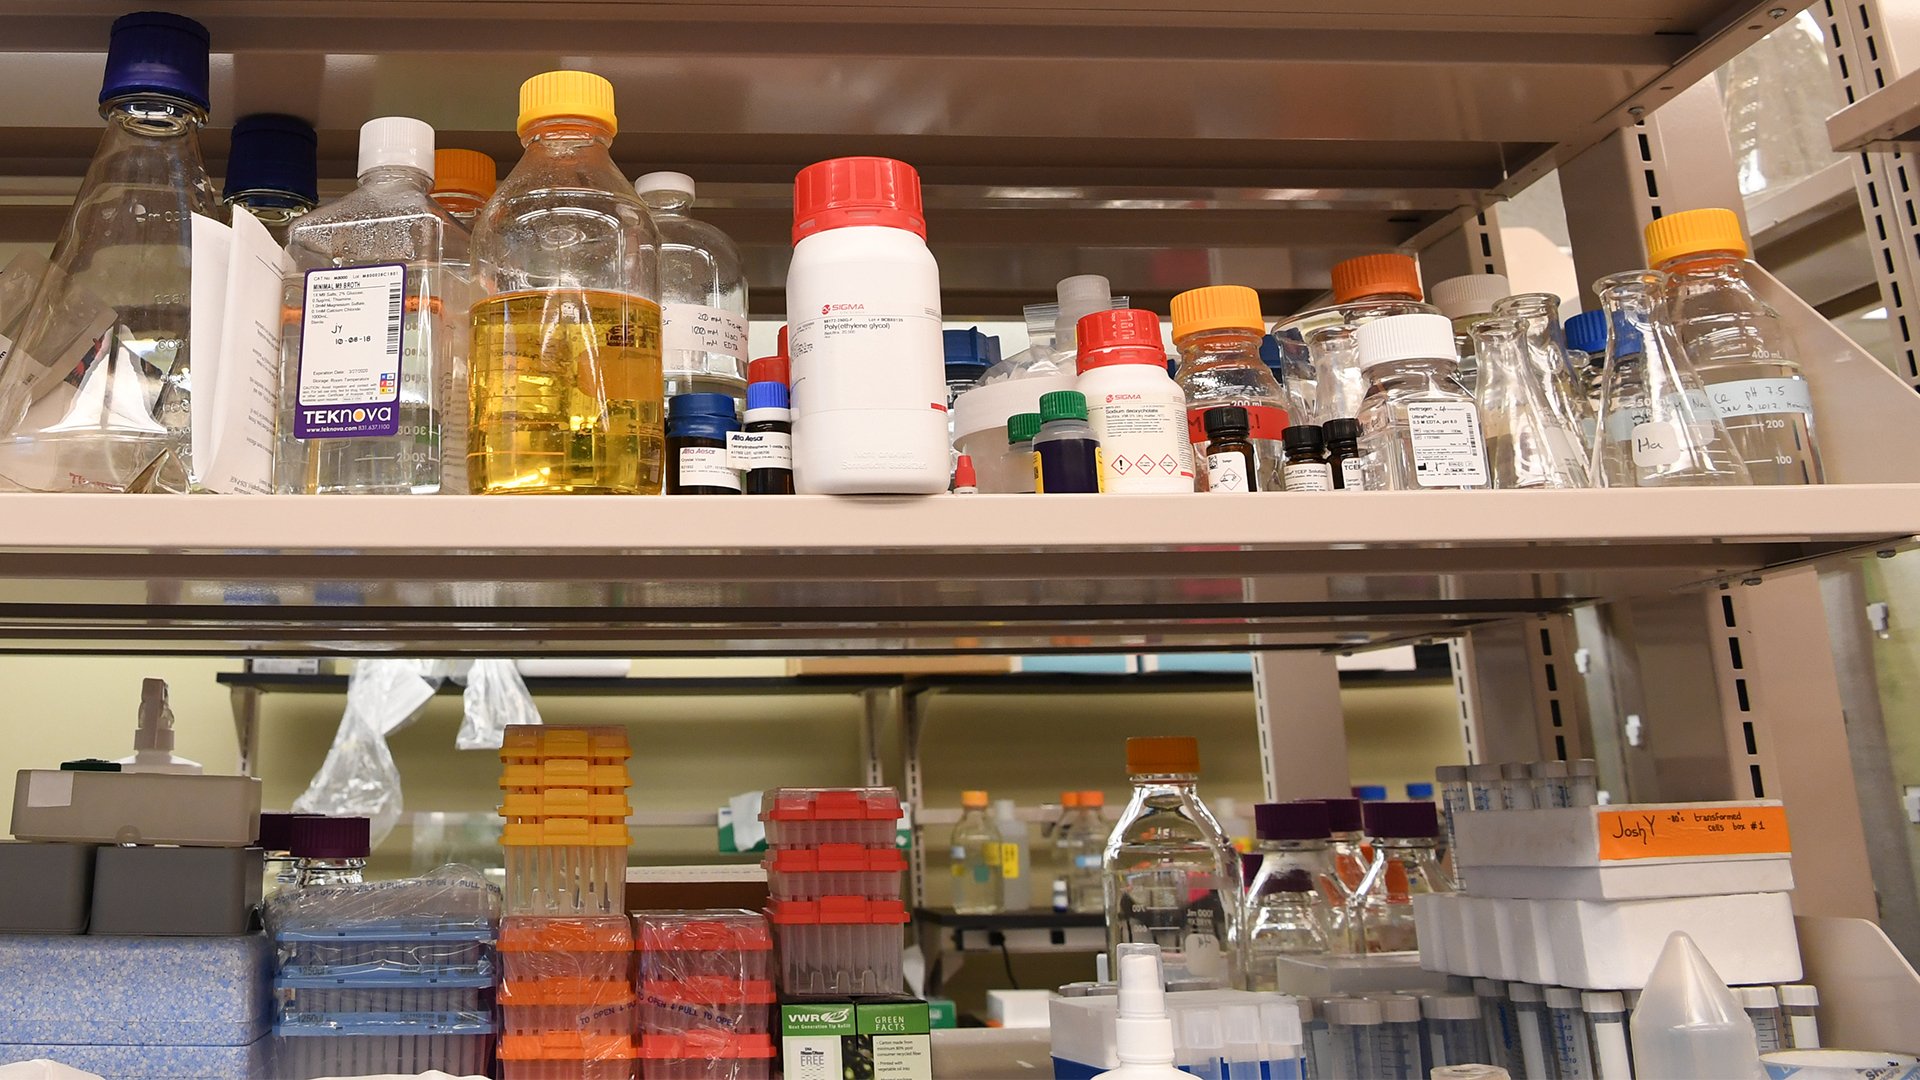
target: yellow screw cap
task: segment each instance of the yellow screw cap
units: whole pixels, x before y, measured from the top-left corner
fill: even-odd
[[[448,148],[435,150],[435,192],[465,194],[483,202],[491,196],[497,185],[497,165],[490,156],[472,150]]]
[[[1709,252],[1734,252],[1745,258],[1750,250],[1746,242],[1737,216],[1728,209],[1710,208],[1673,213],[1652,221],[1645,228],[1644,237],[1650,261],[1656,267],[1685,256]]]
[[[1198,332],[1223,329],[1246,329],[1257,334],[1265,331],[1257,293],[1252,288],[1238,285],[1222,285],[1195,289],[1173,296],[1171,303],[1172,333],[1176,339]]]
[[[604,126],[611,132],[617,132],[613,87],[605,77],[586,71],[561,70],[544,73],[524,81],[520,89],[520,108],[516,131],[523,137],[531,126],[540,121],[557,118],[581,119]]]
[[[988,795],[987,791],[971,790],[962,791],[962,807],[967,808],[985,808],[988,804]]]

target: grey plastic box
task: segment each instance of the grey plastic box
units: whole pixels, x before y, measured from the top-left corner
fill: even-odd
[[[19,842],[0,842],[0,913],[0,932],[13,933],[82,934],[87,929],[97,847],[86,844]]]
[[[18,839],[104,844],[162,844],[215,847],[245,847],[256,841],[261,800],[261,781],[250,777],[128,772],[48,770],[20,770],[13,800],[12,831]]]
[[[89,933],[96,935],[220,936],[246,934],[251,928],[254,910],[261,898],[265,854],[257,848],[142,847],[98,847],[95,865]]]

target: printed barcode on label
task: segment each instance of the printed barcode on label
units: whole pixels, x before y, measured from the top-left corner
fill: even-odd
[[[389,355],[398,354],[401,350],[404,303],[404,287],[390,290],[389,298],[386,349]]]

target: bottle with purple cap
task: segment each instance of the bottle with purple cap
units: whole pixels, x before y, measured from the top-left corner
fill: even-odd
[[[298,887],[358,884],[364,882],[364,871],[370,850],[370,819],[362,817],[298,816],[291,824],[290,851],[298,870]]]
[[[1331,832],[1325,804],[1316,802],[1256,803],[1253,817],[1259,851],[1257,868],[1247,874],[1244,956],[1248,990],[1279,991],[1279,957],[1344,952],[1342,935],[1345,894],[1333,869],[1329,848]]]
[[[1363,828],[1373,850],[1372,860],[1355,899],[1353,910],[1358,914],[1364,951],[1369,954],[1417,949],[1413,895],[1454,891],[1438,860],[1439,817],[1434,803],[1423,801],[1404,802],[1380,801],[1362,805]]]
[[[206,174],[198,137],[209,111],[209,34],[197,21],[162,12],[136,12],[119,18],[112,25],[99,104],[107,126],[10,354],[0,365],[0,490],[83,491],[185,491],[195,489],[190,437],[192,240],[196,216],[223,222],[228,216]]]

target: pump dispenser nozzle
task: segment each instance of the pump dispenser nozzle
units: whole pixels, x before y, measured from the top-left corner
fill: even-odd
[[[1191,1075],[1174,1067],[1173,1026],[1166,1007],[1160,948],[1154,944],[1124,943],[1117,945],[1118,987],[1115,1046],[1120,1068],[1098,1074],[1094,1080],[1191,1080]]]
[[[145,678],[143,684],[134,743],[135,754],[117,760],[124,772],[154,772],[199,774],[205,771],[199,763],[174,755],[174,719],[170,708],[168,684],[163,679]]]

